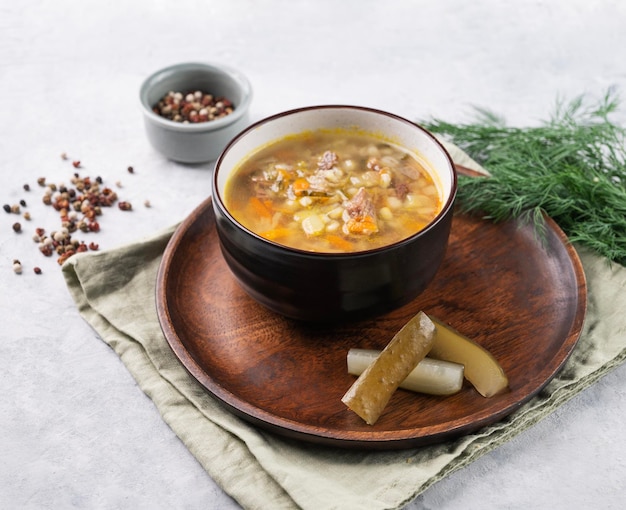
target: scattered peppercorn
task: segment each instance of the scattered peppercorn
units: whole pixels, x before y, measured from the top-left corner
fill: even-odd
[[[62,243],[67,237],[68,233],[67,229],[63,230],[63,229],[60,231],[56,231],[52,233],[52,239],[58,243]]]
[[[19,260],[15,259],[13,262],[13,271],[17,274],[21,274],[22,272],[22,266]]]
[[[44,228],[37,227],[32,237],[42,254],[49,257],[54,254],[58,255],[57,261],[60,265],[76,253],[99,250],[99,245],[94,242],[87,243],[72,238],[72,234],[78,231],[85,233],[95,233],[100,231],[100,223],[95,219],[103,214],[103,208],[112,206],[117,203],[120,210],[132,210],[131,202],[118,201],[117,193],[110,188],[104,186],[102,177],[81,177],[78,172],[74,172],[71,181],[71,185],[48,183],[45,177],[37,177],[37,184],[43,188],[43,203],[49,205],[59,213],[61,224],[60,228],[47,234]],[[27,207],[26,200],[20,200],[19,204],[12,205],[4,204],[3,209],[8,213],[15,213],[20,214],[20,207]],[[21,263],[16,260],[13,265],[15,273],[22,273]],[[19,222],[15,222],[12,227],[16,233],[22,232],[22,226]],[[28,211],[24,211],[23,216],[24,220],[30,220],[31,216]],[[81,166],[79,160],[74,160],[72,164],[76,169]],[[32,269],[37,274],[41,274],[41,268],[37,267]],[[128,173],[134,173],[133,166],[127,166]],[[24,191],[30,191],[29,184],[23,184]],[[61,159],[68,159],[64,152]],[[118,187],[122,187],[120,182],[117,182]]]
[[[144,206],[147,208],[150,208],[151,207],[151,203],[150,201],[146,199],[144,202]]]
[[[67,155],[64,151],[62,154],[61,152],[61,159],[66,160],[68,159]]]
[[[215,120],[226,116],[232,113],[235,108],[231,101],[223,97],[215,97],[209,93],[197,90],[197,91],[184,93],[171,91],[162,98],[157,104],[153,106],[153,110],[156,114],[174,122],[189,123],[197,123]]]
[[[62,254],[61,255],[57,260],[58,264],[61,265],[68,259],[76,253],[75,251],[70,249]]]
[[[100,232],[100,224],[94,219],[102,214],[102,208],[112,206],[118,199],[117,195],[112,189],[102,186],[103,181],[101,177],[93,179],[89,177],[81,177],[78,173],[74,173],[71,181],[72,187],[62,184],[57,185],[51,184],[47,185],[44,191],[44,203],[51,206],[59,213],[61,221],[61,228],[46,235],[44,228],[37,228],[33,240],[38,243],[41,253],[46,256],[50,256],[55,253],[59,256],[57,260],[60,265],[74,254],[87,251],[90,247],[85,243],[72,238],[72,233],[78,231],[85,233]],[[97,245],[93,243],[93,249],[97,249]]]

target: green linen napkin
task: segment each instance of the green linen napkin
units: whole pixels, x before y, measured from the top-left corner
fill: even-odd
[[[83,317],[116,352],[142,389],[153,401],[163,418],[215,481],[244,508],[275,509],[389,509],[400,508],[446,475],[466,465],[532,425],[626,359],[626,320],[622,311],[626,304],[626,269],[584,250],[579,251],[588,282],[588,313],[581,339],[565,366],[540,394],[509,417],[476,433],[438,445],[392,452],[363,452],[320,447],[281,438],[253,427],[225,410],[189,375],[171,351],[160,329],[155,306],[155,283],[161,256],[173,231],[174,226],[147,239],[115,250],[80,254],[69,259],[62,268],[66,283]],[[453,147],[449,147],[456,162],[481,170]]]

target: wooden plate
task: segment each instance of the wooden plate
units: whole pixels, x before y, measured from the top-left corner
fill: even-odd
[[[220,253],[211,201],[205,201],[180,225],[166,248],[157,280],[157,309],[161,327],[173,351],[189,372],[215,397],[239,416],[274,433],[314,443],[355,448],[396,449],[428,444],[470,432],[505,417],[541,390],[567,360],[580,335],[586,308],[586,285],[581,263],[561,230],[548,218],[545,242],[537,239],[532,228],[511,222],[497,224],[466,216],[455,216],[447,255],[430,288],[413,302],[388,314],[354,323],[330,327],[307,326],[272,313],[248,297],[233,278]],[[421,309],[438,317],[488,348],[500,361],[510,380],[510,392],[486,400],[467,384],[457,396],[435,397],[397,390],[376,425],[368,426],[339,400],[355,379],[346,373],[346,354],[350,347],[383,348],[402,325]]]

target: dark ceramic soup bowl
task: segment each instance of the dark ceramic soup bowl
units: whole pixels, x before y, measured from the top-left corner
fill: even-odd
[[[424,291],[434,277],[443,259],[447,247],[457,186],[457,177],[451,158],[441,144],[425,129],[396,115],[364,107],[327,105],[302,108],[274,115],[250,126],[233,139],[218,158],[214,172],[212,194],[217,230],[223,256],[234,276],[245,291],[258,302],[275,312],[294,319],[313,322],[341,321],[377,315],[408,303]],[[271,143],[288,136],[319,129],[357,130],[383,139],[415,154],[426,164],[441,195],[443,208],[425,228],[410,237],[376,249],[346,253],[311,252],[293,248],[268,240],[240,224],[229,210],[224,200],[225,190],[232,173],[245,158]]]

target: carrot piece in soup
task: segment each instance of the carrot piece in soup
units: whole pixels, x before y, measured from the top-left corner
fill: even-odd
[[[345,225],[349,233],[356,234],[363,234],[367,235],[378,232],[378,227],[375,219],[369,216],[362,218],[352,218],[348,220]]]
[[[309,182],[304,178],[299,178],[294,181],[293,186],[293,190],[296,195],[299,196],[304,194],[306,190],[308,190],[309,186]]]
[[[353,244],[349,241],[340,236],[331,234],[326,236],[326,238],[331,246],[344,252],[350,252],[354,250]]]
[[[272,214],[271,210],[267,206],[266,204],[261,201],[258,197],[254,196],[249,199],[249,205],[253,212],[259,216],[267,218],[271,218]]]
[[[287,237],[290,235],[291,231],[289,228],[284,227],[281,227],[269,230],[268,230],[260,234],[263,238],[270,240],[276,240],[280,238]]]

